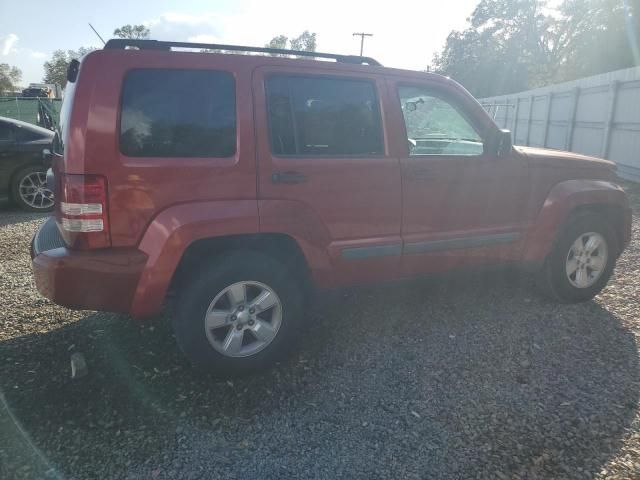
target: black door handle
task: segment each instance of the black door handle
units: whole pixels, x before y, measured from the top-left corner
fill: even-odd
[[[303,174],[298,172],[292,171],[288,171],[286,172],[274,172],[271,177],[272,183],[291,184],[302,183],[307,181],[307,177]]]

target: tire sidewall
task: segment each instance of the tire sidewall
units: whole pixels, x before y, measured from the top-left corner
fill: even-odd
[[[548,280],[556,297],[561,301],[570,303],[587,301],[593,298],[605,287],[611,276],[614,268],[617,256],[616,246],[617,242],[615,234],[613,230],[605,219],[597,215],[587,214],[575,218],[569,222],[563,230],[548,261],[549,276]],[[586,288],[578,288],[571,284],[566,273],[566,260],[571,247],[577,238],[581,235],[589,232],[593,232],[601,234],[607,243],[607,263],[603,272],[594,284]]]
[[[40,172],[45,173],[42,168],[35,165],[29,165],[18,170],[14,175],[11,184],[11,188],[12,198],[16,205],[18,205],[22,210],[30,212],[40,212],[44,213],[52,211],[55,204],[47,208],[36,208],[24,202],[19,191],[19,187],[21,182],[24,177],[32,173]]]
[[[195,366],[222,376],[235,375],[263,369],[284,358],[294,343],[300,329],[300,315],[302,308],[302,296],[295,280],[283,265],[268,256],[252,252],[235,252],[223,256],[219,261],[196,272],[191,281],[187,282],[179,294],[176,311],[173,317],[173,325],[179,347]],[[205,314],[211,302],[217,294],[230,285],[242,281],[256,281],[267,285],[275,291],[281,301],[282,309],[282,319],[277,335],[270,344],[256,354],[246,357],[228,357],[215,350],[208,341],[204,325]]]

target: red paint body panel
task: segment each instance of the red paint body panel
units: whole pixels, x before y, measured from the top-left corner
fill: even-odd
[[[526,236],[527,242],[522,261],[532,263],[541,262],[550,251],[556,238],[556,234],[572,210],[580,206],[593,205],[604,205],[618,207],[624,214],[623,238],[621,240],[625,246],[629,243],[631,232],[631,210],[624,190],[616,184],[607,181],[595,180],[566,180],[555,185],[547,196],[535,222],[529,229]]]
[[[225,201],[192,203],[177,205],[162,212],[149,225],[138,247],[148,258],[136,288],[131,310],[131,314],[142,317],[150,315],[159,310],[165,297],[169,283],[184,252],[194,242],[202,239],[229,235],[250,234],[257,233],[259,228],[257,204],[256,200]]]
[[[63,247],[39,253],[32,261],[37,285],[43,295],[68,307],[121,311],[144,317],[160,310],[172,278],[187,248],[198,240],[233,235],[273,233],[289,235],[301,249],[315,285],[324,288],[411,276],[463,267],[519,261],[542,262],[550,250],[559,228],[573,209],[582,205],[606,204],[625,211],[625,243],[630,235],[630,211],[623,191],[613,183],[612,162],[561,152],[517,147],[508,155],[451,156],[409,156],[403,115],[397,91],[398,85],[427,86],[456,101],[483,140],[498,132],[496,126],[477,101],[455,82],[437,75],[368,66],[260,56],[138,50],[102,50],[84,57],[77,82],[69,88],[63,133],[64,158],[54,159],[55,174],[94,174],[106,177],[110,249],[78,251]],[[235,79],[237,132],[235,156],[228,158],[132,158],[119,153],[120,98],[126,73],[137,68],[204,69],[230,72]],[[376,156],[349,157],[273,156],[269,143],[264,81],[273,73],[360,79],[373,84],[379,101],[383,127],[384,153]],[[303,174],[307,181],[294,184],[273,183],[273,173],[293,171]]]
[[[113,311],[127,313],[131,312],[132,302],[138,282],[146,261],[146,255],[136,249],[110,249],[101,251],[83,252],[71,251],[65,248],[55,248],[41,253],[33,258],[32,263],[36,285],[41,294],[58,304],[69,308]]]

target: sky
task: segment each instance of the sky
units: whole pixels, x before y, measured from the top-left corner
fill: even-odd
[[[365,40],[364,55],[372,56],[386,66],[422,70],[430,64],[434,53],[440,51],[451,29],[463,29],[478,0],[452,0],[445,2],[430,0],[398,0],[394,2],[334,0],[317,0],[311,3],[300,0],[182,0],[178,1],[158,0],[31,0],[26,7],[22,2],[0,0],[0,62],[16,66],[23,71],[22,85],[41,81],[44,73],[42,65],[56,49],[76,49],[82,46],[101,47],[101,42],[88,26],[89,21],[105,39],[110,38],[114,29],[126,24],[144,24],[151,29],[151,38],[163,40],[188,41],[262,46],[276,35],[297,36],[305,30],[317,33],[318,51],[347,54],[359,54],[360,38],[352,36],[352,32],[367,32],[375,35]]]

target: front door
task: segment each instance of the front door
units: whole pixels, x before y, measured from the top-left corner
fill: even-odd
[[[307,243],[308,250],[317,249],[329,259],[324,272],[313,272],[318,282],[332,285],[394,277],[398,274],[401,252],[401,202],[400,171],[398,159],[389,155],[385,140],[383,117],[386,89],[384,80],[374,75],[339,73],[328,76],[325,69],[294,69],[266,67],[255,70],[253,82],[259,180],[258,189],[261,231],[288,232],[297,239]]]
[[[391,81],[389,86],[395,93],[395,109],[405,126],[406,138],[406,150],[401,159],[403,190],[403,217],[402,234],[404,243],[402,267],[403,274],[408,275],[447,270],[457,267],[505,262],[518,259],[522,246],[522,236],[525,225],[523,218],[528,192],[528,172],[526,160],[517,154],[498,155],[489,151],[487,137],[497,130],[474,99],[459,89],[440,82],[429,84],[406,84]]]

